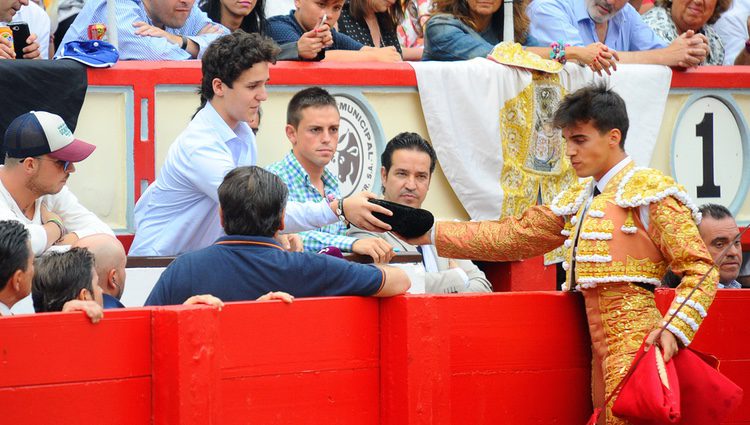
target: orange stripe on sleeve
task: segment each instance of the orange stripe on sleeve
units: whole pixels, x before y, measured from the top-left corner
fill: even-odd
[[[377,268],[381,273],[382,277],[381,279],[381,283],[378,289],[375,293],[372,294],[373,296],[376,295],[382,291],[385,285],[386,277],[386,275],[385,270],[381,269],[382,268]]]

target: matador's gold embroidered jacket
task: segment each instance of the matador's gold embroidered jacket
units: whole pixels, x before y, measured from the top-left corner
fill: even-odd
[[[441,222],[436,225],[435,242],[440,257],[465,258],[489,261],[511,261],[541,255],[564,244],[567,260],[562,264],[568,273],[564,289],[574,288],[581,290],[594,287],[599,283],[634,282],[658,286],[668,266],[683,278],[667,317],[672,314],[712,265],[712,260],[701,238],[696,225],[700,222],[700,213],[688,197],[683,187],[675,183],[673,179],[653,169],[636,167],[631,163],[609,181],[604,191],[590,201],[594,187],[592,178],[582,181],[557,196],[549,206],[535,206],[528,209],[519,217],[507,217],[501,220],[463,223]],[[715,295],[719,271],[713,270],[668,328],[685,346],[691,342]]]

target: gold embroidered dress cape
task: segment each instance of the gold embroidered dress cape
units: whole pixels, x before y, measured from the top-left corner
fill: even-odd
[[[563,264],[567,277],[563,290],[578,289],[584,295],[593,353],[592,381],[594,404],[600,405],[625,374],[637,350],[648,333],[662,323],[663,319],[656,307],[653,293],[645,288],[658,285],[668,266],[682,278],[669,314],[674,311],[710,268],[712,260],[700,236],[696,225],[700,220],[700,213],[689,199],[684,189],[659,171],[637,167],[631,162],[610,180],[601,194],[592,198],[595,183],[590,179],[579,182],[557,196],[549,206],[533,206],[518,217],[507,217],[498,221],[458,223],[442,221],[436,225],[435,242],[439,255],[451,258],[467,258],[490,261],[511,261],[540,255],[563,244],[566,256]],[[715,269],[668,327],[684,346],[691,342],[715,295],[718,273]],[[626,424],[611,414],[611,404],[606,411],[606,424]],[[648,226],[641,221],[641,208],[647,209]]]

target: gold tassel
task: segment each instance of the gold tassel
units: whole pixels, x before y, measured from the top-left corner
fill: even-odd
[[[621,228],[622,231],[627,234],[634,234],[637,232],[637,228],[635,226],[635,222],[632,214],[632,209],[628,209],[626,220]]]

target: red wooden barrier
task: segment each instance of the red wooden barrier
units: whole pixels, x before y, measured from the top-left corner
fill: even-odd
[[[218,372],[218,359],[215,346],[219,343],[218,328],[219,311],[211,308],[178,306],[174,307],[154,308],[153,313],[153,346],[152,350],[153,366],[153,416],[155,425],[186,424],[218,424],[217,418],[219,413]]]
[[[750,290],[719,290],[715,300],[695,339],[691,346],[697,350],[717,356],[721,360],[720,371],[731,378],[734,382],[745,390],[745,401],[729,419],[728,424],[750,423],[750,371],[750,332],[743,319],[750,307]],[[657,295],[657,304],[662,312],[666,312],[669,307],[674,296],[674,290],[658,290]]]
[[[142,309],[106,312],[106,318],[100,323],[93,326],[82,313],[60,313],[8,318],[0,318],[0,415],[3,424],[75,424],[96,423],[119,424],[151,424],[151,311]]]
[[[356,297],[306,299],[287,305],[280,302],[232,303],[219,312],[206,307],[178,307],[108,311],[103,322],[93,325],[81,314],[53,314],[0,318],[0,407],[4,424],[78,424],[82,423],[135,424],[399,424],[583,424],[591,410],[589,383],[590,350],[580,294],[553,292],[529,292],[480,295],[406,296],[382,300]],[[744,388],[750,388],[750,332],[742,320],[750,302],[750,291],[721,290],[695,342],[695,347],[720,356],[723,372]],[[731,419],[731,424],[750,424],[750,407],[745,402]],[[666,309],[673,291],[658,291],[659,307]]]
[[[544,266],[544,256],[539,256],[521,261],[505,262],[484,262],[480,264],[486,276],[493,286],[493,291],[498,292],[525,291],[556,291],[557,265]]]
[[[581,297],[576,294],[539,292],[535,293],[451,296],[420,296],[400,297],[381,301],[382,356],[381,361],[381,388],[391,389],[381,393],[381,416],[383,424],[578,424],[584,424],[591,411],[590,394],[590,353]]]
[[[217,348],[219,352],[222,407],[218,424],[300,424],[309,423],[332,424],[378,424],[379,364],[380,345],[378,299],[353,297],[298,300],[292,306],[276,302],[246,303],[227,306],[219,317],[220,342]]]

